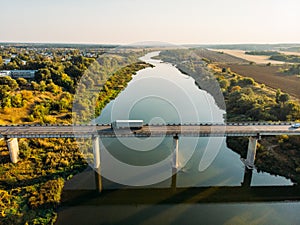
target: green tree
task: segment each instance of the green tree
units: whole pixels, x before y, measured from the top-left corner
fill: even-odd
[[[74,85],[74,81],[65,73],[63,73],[55,71],[56,72],[52,71],[55,72],[52,74],[53,82],[58,85],[62,87],[65,90],[69,92],[74,93],[75,89]]]
[[[35,74],[35,79],[37,82],[46,81],[46,80],[51,79],[51,73],[49,69],[45,68],[43,69],[39,69]]]
[[[247,77],[244,78],[239,81],[239,85],[241,86],[245,86],[254,85],[255,82],[254,79]]]
[[[0,77],[0,85],[7,85],[12,89],[10,90],[14,90],[18,88],[18,84],[15,79],[12,78],[8,76],[4,77]]]
[[[47,83],[46,90],[47,91],[52,92],[54,94],[59,94],[57,93],[61,92],[61,88],[57,85],[52,82],[52,79],[51,81],[48,85]]]
[[[76,82],[78,82],[78,81],[82,75],[83,73],[83,71],[78,68],[79,67],[75,65],[71,65],[65,69],[65,73],[71,77],[75,79]]]
[[[227,89],[228,88],[230,84],[228,80],[224,79],[223,79],[219,81],[219,84],[222,89]]]
[[[49,114],[49,109],[46,105],[45,107],[44,104],[37,104],[39,105],[35,105],[33,109],[33,113],[32,113],[35,118],[40,118],[45,116]]]
[[[31,84],[31,88],[36,91],[40,90],[39,89],[39,87],[38,83],[37,83],[34,81],[32,81]]]
[[[26,79],[22,78],[17,78],[16,80],[19,86],[21,87],[25,87],[28,83]]]
[[[10,90],[11,90],[9,86],[7,85],[0,85],[0,100],[4,98],[9,95]]]
[[[39,85],[39,90],[43,92],[45,91],[47,86],[45,82],[46,81],[41,81]]]
[[[23,98],[21,94],[20,93],[13,95],[11,98],[11,103],[12,107],[16,107],[19,108],[24,106],[23,102]]]
[[[3,108],[11,108],[12,106],[11,100],[11,96],[7,96],[2,99],[1,100],[1,104]]]
[[[289,101],[290,99],[290,98],[289,94],[285,93],[280,95],[278,101],[279,99],[279,103],[280,102],[283,104]]]

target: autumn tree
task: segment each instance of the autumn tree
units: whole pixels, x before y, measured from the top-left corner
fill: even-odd
[[[0,85],[6,85],[10,87],[12,89],[10,90],[14,90],[18,88],[18,84],[15,79],[12,78],[8,76],[4,76],[6,77],[0,77]]]

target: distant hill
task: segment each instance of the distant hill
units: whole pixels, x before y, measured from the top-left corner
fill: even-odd
[[[79,49],[86,48],[115,48],[119,46],[120,45],[106,44],[82,44],[64,43],[26,43],[8,42],[0,42],[0,46],[12,46],[18,48],[34,47],[35,48],[75,48]]]
[[[281,44],[210,44],[206,45],[198,44],[190,44],[184,45],[185,47],[192,48],[202,48],[221,49],[241,50],[248,51],[280,51],[278,50],[287,51],[293,51],[297,50],[300,51],[300,43],[293,43],[291,44],[287,43],[283,43]]]

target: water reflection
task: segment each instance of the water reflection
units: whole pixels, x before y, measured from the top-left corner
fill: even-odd
[[[65,191],[63,197],[63,203],[64,207],[60,209],[57,224],[64,224],[64,220],[70,224],[151,224],[229,224],[297,224],[298,219],[297,212],[300,208],[300,204],[295,202],[288,202],[287,200],[300,200],[300,191],[299,187],[285,186],[276,187],[272,186],[264,187],[222,187],[178,188],[174,189],[170,188],[127,189],[107,190],[100,194],[93,191]],[[275,201],[281,201],[276,204]]]
[[[209,122],[223,122],[224,111],[218,108],[212,96],[197,87],[193,79],[189,78],[172,65],[151,58],[159,53],[153,51],[140,59],[154,65],[154,68],[149,68],[139,71],[123,92],[113,101],[107,105],[96,122],[101,123],[109,123],[117,119],[143,119],[145,123],[154,124]],[[223,185],[235,186],[241,184],[244,173],[244,166],[239,156],[226,147],[225,138],[211,138],[180,137],[179,144],[179,162],[181,169],[177,176],[177,186],[184,187]],[[127,184],[134,178],[140,177],[144,178],[147,171],[142,169],[147,166],[158,165],[154,168],[153,181],[162,174],[161,178],[167,179],[172,174],[170,160],[170,156],[173,150],[172,138],[163,137],[159,138],[121,138],[117,139],[103,138],[101,145],[102,167],[103,175],[116,182]],[[289,180],[264,173],[253,172],[253,185],[283,185],[292,184]],[[118,167],[118,162],[133,166],[129,174],[126,167]],[[151,178],[148,183],[144,180],[140,181],[136,179],[135,184],[150,184]],[[170,186],[160,178],[158,186]],[[110,162],[115,159],[115,163]]]
[[[300,189],[296,186],[292,186],[290,181],[282,177],[276,177],[269,174],[245,169],[239,155],[228,149],[223,138],[180,138],[179,145],[179,155],[181,170],[171,177],[172,169],[169,163],[155,171],[133,171],[128,177],[128,171],[123,171],[112,163],[101,153],[102,172],[109,171],[117,176],[110,180],[103,178],[104,191],[100,194],[95,191],[94,172],[90,169],[76,176],[65,185],[62,206],[59,211],[57,225],[64,224],[87,224],[91,225],[108,224],[225,224],[299,224],[298,213],[300,209],[300,203],[291,201],[300,199]],[[108,123],[116,119],[142,119],[149,123],[162,123],[206,121],[222,122],[224,112],[215,105],[212,97],[196,87],[192,78],[188,79],[173,66],[149,58],[157,53],[146,55],[145,60],[152,63],[157,67],[143,70],[138,73],[120,95],[103,110],[101,116],[97,119],[97,123]],[[121,140],[106,138],[101,140],[100,150],[107,149],[110,156],[126,164],[130,164],[137,170],[141,167],[154,164],[168,158],[173,149],[172,138],[164,138],[158,141],[154,138],[134,140],[125,138]],[[163,171],[167,178],[155,184],[141,187],[130,187],[114,182],[114,179],[145,179]],[[210,165],[204,171],[199,171],[199,165],[203,156],[209,150],[217,149],[218,153]],[[168,85],[173,85],[175,81],[174,90]],[[145,98],[140,98],[144,94],[149,96]]]

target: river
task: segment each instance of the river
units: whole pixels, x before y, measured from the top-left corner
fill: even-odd
[[[173,65],[151,58],[159,54],[159,52],[151,52],[140,59],[155,66],[138,72],[129,83],[125,90],[120,93],[117,98],[106,106],[95,122],[100,123],[109,123],[117,119],[141,119],[148,124],[168,124],[179,123],[184,124],[205,122],[224,123],[225,111],[219,109],[211,95],[204,91],[199,89],[193,78],[183,74]],[[69,220],[71,224],[298,224],[297,212],[300,208],[300,203],[294,202],[228,203],[220,203],[216,200],[212,203],[193,203],[190,198],[187,204],[183,202],[174,204],[159,202],[155,204],[146,202],[139,204],[109,204],[86,204],[90,201],[73,200],[77,203],[62,208],[59,212],[57,225]],[[117,139],[107,138],[100,140],[102,174],[104,178],[103,185],[104,190],[112,189],[116,190],[123,187],[151,189],[156,188],[169,188],[172,183],[172,164],[173,138],[148,138],[121,138]],[[184,138],[179,136],[179,170],[176,175],[176,188],[205,187],[240,187],[244,180],[244,166],[239,155],[227,148],[225,138],[197,137]],[[292,185],[291,181],[279,176],[275,176],[253,170],[252,176],[249,186],[253,187],[270,186],[275,187]],[[152,195],[149,190],[145,195]]]

